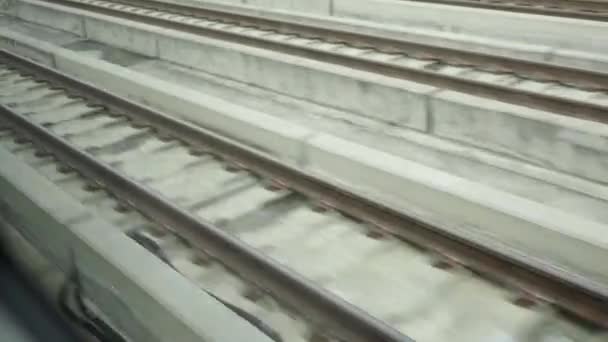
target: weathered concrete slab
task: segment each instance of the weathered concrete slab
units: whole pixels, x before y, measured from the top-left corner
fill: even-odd
[[[451,91],[443,91],[433,96],[430,103],[433,123],[432,133],[444,137],[512,156],[542,166],[556,169],[603,183],[608,183],[608,125],[556,115],[546,112],[477,97]]]
[[[422,130],[426,130],[426,95],[436,89],[434,87],[402,81],[391,80],[384,77],[350,69],[274,53],[270,51],[260,51],[256,49],[239,49],[229,44],[219,44],[207,45],[211,41],[200,39],[193,41],[176,39],[172,37],[164,37],[159,40],[160,58],[180,64],[189,66],[218,75],[249,83],[253,82],[262,87],[295,97],[343,109],[382,120]]]
[[[86,294],[110,317],[116,319],[115,323],[131,336],[142,337],[158,341],[178,340],[183,341],[249,341],[270,342],[268,338],[228,309],[167,266],[117,229],[93,215],[80,204],[48,180],[4,149],[0,148],[0,195],[3,216],[8,218],[34,246],[63,270],[69,270],[71,266],[70,254],[74,253],[77,265],[82,273]],[[143,328],[137,331],[130,329]]]
[[[300,0],[201,0],[184,0],[180,3],[188,3],[192,4],[203,3],[220,4],[241,5],[245,5],[266,8],[270,8],[276,10],[309,13],[319,15],[326,15],[331,12],[332,0],[308,0],[304,1]]]
[[[40,49],[34,45],[29,44],[25,41],[21,41],[17,42],[12,39],[6,39],[2,38],[4,39],[0,39],[0,47],[4,48],[8,48],[17,53],[21,55],[27,56],[31,59],[35,61],[44,65],[50,66],[54,66],[54,56],[47,51]]]
[[[51,7],[41,7],[25,2],[15,2],[13,10],[14,15],[25,20],[51,27],[82,36],[86,36],[84,21],[82,18],[78,18],[68,13],[63,13]]]
[[[70,33],[66,31],[54,29],[37,24],[30,24],[23,20],[12,17],[11,23],[2,26],[12,31],[21,33],[25,35],[30,35],[51,43],[58,45],[68,44],[82,39],[80,35]]]
[[[289,161],[298,161],[301,157],[301,141],[313,133],[302,127],[289,124],[272,116],[246,109],[197,92],[125,69],[118,69],[113,65],[106,63],[83,59],[76,53],[63,51],[67,53],[55,54],[57,68],[63,71],[102,86],[159,109],[169,111],[182,118],[249,145],[264,152]]]
[[[86,38],[103,43],[113,42],[117,46],[122,47],[130,51],[138,53],[147,56],[158,56],[158,50],[156,34],[151,32],[147,32],[136,27],[130,27],[127,25],[113,25],[98,19],[90,18],[83,18],[86,29]]]
[[[323,14],[328,13],[331,9],[332,0],[305,0],[307,1],[295,0],[243,0],[243,3],[247,5],[260,6],[288,11],[304,12],[306,13]]]

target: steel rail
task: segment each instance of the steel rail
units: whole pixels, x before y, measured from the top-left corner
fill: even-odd
[[[44,1],[164,27],[186,32],[276,51],[379,74],[394,78],[428,84],[436,87],[449,89],[568,116],[600,122],[608,122],[608,106],[526,90],[415,68],[367,59],[363,56],[353,56],[331,51],[323,51],[307,46],[296,46],[283,42],[245,35],[212,27],[203,27],[164,18],[154,17],[139,13],[123,11],[70,0],[42,0]],[[356,47],[369,48],[388,53],[402,53],[406,55],[413,55],[408,50],[414,50],[426,56],[457,65],[480,65],[480,69],[490,69],[505,72],[522,73],[526,78],[555,79],[557,74],[560,82],[566,83],[575,81],[579,86],[597,89],[608,89],[608,74],[502,57],[488,55],[422,44],[358,33],[254,16],[213,10],[197,6],[192,6],[155,0],[110,0],[112,2],[179,14],[184,16],[205,18],[284,33],[333,42],[342,42]]]
[[[554,304],[563,310],[603,327],[608,327],[608,290],[577,274],[567,273],[549,265],[536,263],[532,259],[522,258],[508,251],[481,245],[454,235],[441,228],[412,217],[306,174],[295,168],[276,161],[253,149],[173,118],[31,61],[25,60],[7,51],[0,50],[0,61],[18,68],[22,73],[66,89],[73,95],[82,97],[94,104],[104,105],[110,112],[126,115],[135,123],[152,127],[163,135],[180,140],[192,149],[220,155],[228,162],[253,172],[261,177],[273,180],[317,202],[378,229],[381,233],[393,235],[439,256],[533,297]],[[82,152],[73,149],[67,161],[77,166],[84,160],[90,177],[99,181],[151,217],[165,224],[200,248],[211,250],[241,272],[264,284],[281,297],[290,295],[290,285],[305,293],[296,300],[297,305],[319,314],[326,321],[340,320],[342,331],[359,320],[365,323],[354,332],[353,341],[363,340],[367,337],[375,337],[368,341],[396,341],[402,338],[394,331],[339,300],[337,306],[328,305],[331,295],[311,285],[304,285],[282,268],[237,240],[207,223],[201,225],[196,219],[164,201],[141,186],[124,178],[106,166],[96,171],[97,162]],[[1,112],[35,139],[38,134],[43,147],[64,149],[66,143],[39,126],[35,125],[3,108]],[[276,275],[282,282],[278,285],[272,285],[272,277]],[[383,331],[382,338],[376,339],[378,329]],[[265,271],[262,276],[251,270],[257,269]],[[328,312],[318,309],[329,306]],[[149,203],[141,198],[151,198]]]

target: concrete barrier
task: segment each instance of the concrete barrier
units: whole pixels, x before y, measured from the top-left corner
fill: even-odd
[[[129,336],[140,341],[190,341],[194,342],[243,341],[270,342],[269,338],[151,254],[116,228],[87,211],[81,204],[4,148],[0,146],[0,191],[1,215],[20,231],[27,240],[55,265],[66,272],[72,268],[72,255],[81,274],[86,296],[118,327]]]
[[[476,97],[451,91],[443,91],[434,95],[430,101],[433,125],[432,134],[487,149],[548,168],[555,169],[606,184],[608,183],[608,125],[595,122],[566,117],[524,107]]]

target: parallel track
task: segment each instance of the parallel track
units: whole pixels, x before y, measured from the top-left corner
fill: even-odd
[[[0,144],[11,146],[17,151],[25,148],[12,144],[34,143],[25,149],[38,149],[34,159],[52,157],[63,163],[62,172],[77,171],[89,180],[86,190],[93,191],[103,189],[120,202],[116,209],[121,213],[130,208],[142,214],[155,229],[142,235],[137,233],[139,226],[125,228],[137,239],[182,272],[204,274],[191,276],[205,288],[214,287],[219,291],[228,291],[232,303],[240,307],[245,297],[259,304],[250,311],[259,314],[265,311],[262,298],[268,294],[306,323],[300,341],[409,341],[408,331],[448,315],[453,326],[433,326],[440,336],[459,336],[473,340],[479,325],[488,329],[498,323],[486,316],[489,308],[498,315],[524,317],[538,323],[541,335],[547,310],[529,312],[517,307],[542,303],[581,318],[598,326],[608,327],[608,302],[605,296],[587,287],[585,283],[565,280],[549,270],[523,264],[500,253],[445,234],[435,228],[313,178],[247,148],[114,95],[3,51],[0,56],[0,123]],[[234,289],[226,290],[228,273],[208,270],[205,262],[179,257],[188,246],[211,258],[262,290],[260,294]],[[168,232],[178,238],[177,258],[162,246]],[[475,326],[469,326],[456,319],[466,314]],[[291,316],[278,309],[280,317]],[[564,332],[548,331],[557,337]]]
[[[600,21],[608,21],[608,2],[600,0],[500,0],[406,0],[417,2],[441,4],[454,6],[458,6],[507,11],[511,12],[550,16],[556,16],[570,18]]]
[[[45,0],[58,4],[150,24],[304,57],[396,78],[418,82],[510,103],[599,122],[608,122],[608,76],[604,73],[476,53],[428,45],[317,26],[218,10],[202,6],[192,6],[155,0]]]

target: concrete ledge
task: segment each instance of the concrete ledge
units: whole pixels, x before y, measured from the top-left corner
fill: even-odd
[[[0,34],[0,48],[9,49],[18,54],[25,56],[39,63],[49,66],[54,66],[54,55],[52,52],[54,48],[54,45],[32,38],[20,34],[16,36],[6,31],[4,34]],[[18,39],[14,38],[18,37]]]
[[[608,57],[604,52],[594,53],[569,49],[556,49],[546,59],[547,61],[559,66],[567,66],[587,70],[603,72],[608,72]]]
[[[608,240],[602,232],[607,228],[602,224],[572,216],[546,206],[411,162],[386,153],[324,134],[316,133],[285,121],[239,107],[194,91],[105,62],[88,58],[57,47],[53,52],[59,69],[156,108],[160,108],[181,118],[238,140],[253,147],[263,146],[262,150],[284,161],[323,178],[431,223],[438,223],[450,233],[487,245],[498,246],[507,253],[540,263],[556,262],[555,271],[581,273],[596,279],[598,288],[608,284],[608,265],[596,262],[598,255],[608,254]]]
[[[190,89],[173,84],[104,62],[83,58],[79,54],[65,50],[55,54],[57,69],[132,99],[136,101],[171,113],[180,118],[203,126],[218,133],[244,143],[260,151],[290,162],[296,162],[301,159],[302,141],[314,133],[306,128],[288,123],[273,116],[247,109],[200,93]]]
[[[52,8],[48,8],[40,7],[23,2],[16,2],[12,9],[14,15],[24,20],[40,24],[82,36],[86,35],[84,20],[76,17],[68,13],[63,13]]]
[[[300,0],[291,0],[287,1],[283,0],[242,0],[244,4],[255,6],[260,6],[272,8],[278,8],[289,11],[293,11],[317,14],[323,14],[331,12],[332,0],[308,0],[304,1]]]
[[[63,270],[68,270],[71,265],[69,255],[73,250],[79,269],[83,273],[85,292],[104,313],[113,319],[114,324],[136,340],[157,341],[248,341],[271,342],[268,338],[163,263],[117,229],[94,216],[80,204],[30,167],[4,149],[0,147],[0,200],[3,217],[19,228],[21,233],[39,250]]]
[[[550,113],[451,91],[443,91],[434,95],[430,101],[433,125],[431,133],[440,136],[512,156],[542,166],[555,169],[603,183],[608,183],[608,125],[557,115]]]
[[[145,31],[137,27],[130,27],[126,25],[115,25],[109,24],[105,21],[87,17],[83,19],[86,30],[86,38],[96,41],[105,43],[112,42],[117,46],[125,48],[127,50],[147,56],[158,57],[158,45],[155,33]],[[73,18],[78,18],[70,13],[65,13]],[[31,9],[35,12],[37,9]]]
[[[430,86],[392,79],[373,74],[328,64],[286,55],[282,55],[269,51],[238,47],[224,43],[209,45],[209,40],[195,37],[185,40],[174,37],[161,37],[159,41],[160,58],[172,62],[193,67],[207,72],[247,83],[255,82],[258,86],[291,96],[304,99],[328,106],[339,108],[366,116],[420,130],[426,130],[426,99],[428,94],[437,89]]]
[[[332,0],[308,0],[304,1],[300,0],[202,0],[204,1],[196,0],[186,0],[185,3],[197,4],[202,2],[206,3],[219,4],[242,5],[247,5],[257,7],[270,8],[280,10],[299,12],[321,15],[327,15],[331,12]]]

